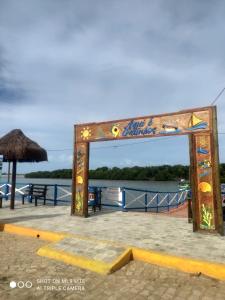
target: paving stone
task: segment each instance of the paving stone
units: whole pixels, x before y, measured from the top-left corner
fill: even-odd
[[[177,271],[135,261],[131,262],[115,273],[108,276],[104,276],[43,257],[37,256],[36,251],[47,243],[41,240],[9,234],[2,232],[0,236],[0,300],[41,299],[95,299],[107,300],[111,296],[117,299],[141,299],[183,299],[204,299],[224,300],[225,290],[225,282],[218,281],[204,276],[193,276]],[[62,213],[62,209],[44,208],[38,205],[38,211],[34,208],[16,209],[13,213],[7,209],[0,210],[1,218],[8,218],[8,221],[20,225],[37,228],[41,226],[43,230],[69,231],[67,232],[93,237],[100,240],[108,239],[126,244],[135,245],[139,244],[143,247],[162,247],[167,251],[172,244],[176,244],[177,254],[183,253],[186,248],[188,254],[204,257],[208,256],[213,260],[222,262],[225,241],[224,237],[195,234],[185,220],[177,222],[172,218],[156,216],[134,213],[107,214],[107,224],[101,220],[104,214],[87,219],[70,217],[68,211]],[[72,291],[55,291],[37,290],[37,285],[43,288],[44,284],[38,284],[36,280],[45,278],[50,279],[58,278],[63,279],[78,278],[85,279],[84,292]],[[32,289],[9,289],[9,282],[13,280],[29,280],[33,283]],[[218,250],[210,254],[206,244],[218,245]],[[107,247],[108,255],[111,260],[114,247]],[[103,242],[98,248],[95,244],[95,254],[99,254],[98,250],[105,247]],[[140,237],[145,236],[148,231],[149,238],[143,243]],[[52,222],[48,223],[48,218],[56,220]],[[170,238],[165,241],[167,231]],[[184,248],[181,242],[187,240]],[[70,247],[69,242],[63,246]],[[166,221],[160,228],[160,223]],[[220,256],[219,258],[215,257],[215,253]],[[89,243],[89,250],[91,249],[91,243]],[[91,252],[86,249],[90,256]],[[200,243],[197,247],[196,241]],[[75,240],[73,245],[77,245]],[[183,231],[184,236],[180,235]],[[84,242],[83,246],[88,244]]]
[[[186,218],[177,218],[154,214],[146,213],[113,211],[105,210],[98,212],[89,218],[81,218],[70,215],[70,207],[66,206],[52,206],[48,205],[44,206],[40,205],[36,207],[31,204],[26,204],[23,206],[17,202],[13,212],[6,206],[4,201],[4,206],[0,211],[0,218],[2,223],[10,223],[45,230],[70,233],[88,237],[93,237],[99,240],[107,240],[126,245],[130,245],[142,248],[149,249],[171,254],[206,260],[214,262],[225,263],[225,238],[218,235],[192,233],[192,224],[188,223]]]
[[[37,249],[46,244],[44,241],[4,233],[0,233],[0,242],[2,246],[0,248],[0,300],[23,299],[48,299],[52,300],[63,299],[94,299],[108,300],[111,297],[117,299],[129,300],[133,299],[138,300],[153,299],[172,299],[177,300],[194,299],[203,299],[224,300],[225,290],[225,282],[209,279],[211,278],[197,277],[193,278],[188,274],[139,262],[133,261],[115,273],[108,276],[104,276],[84,270],[36,255]],[[46,279],[51,280],[55,278],[62,279],[85,279],[85,292],[65,291],[53,291],[37,290],[37,279]],[[9,289],[9,283],[12,280],[28,280],[32,280],[33,286],[31,289]],[[140,276],[138,272],[145,270],[146,276]],[[29,273],[29,270],[37,267],[36,273]],[[4,272],[2,266],[8,266],[10,267]],[[152,273],[156,274],[152,280]],[[131,276],[126,275],[131,272]],[[43,283],[38,285],[43,287]],[[20,268],[14,267],[20,265]]]
[[[68,237],[70,238],[65,238],[51,246],[51,248],[58,250],[62,250],[65,252],[75,255],[77,255],[91,259],[98,260],[109,263],[111,263],[117,259],[126,249],[125,247],[115,246],[117,245],[112,245],[99,241],[93,240],[81,239],[78,237]]]

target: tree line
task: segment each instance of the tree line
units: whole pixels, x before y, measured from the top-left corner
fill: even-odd
[[[72,169],[57,169],[59,170],[49,171],[41,171],[26,173],[25,176],[24,174],[25,178],[52,178],[71,179],[72,177]]]
[[[162,165],[160,166],[153,166],[139,167],[139,166],[119,168],[117,167],[110,168],[106,167],[101,167],[94,170],[89,170],[89,179],[97,179],[120,180],[144,180],[167,181],[171,181],[178,180],[182,178],[188,180],[189,178],[189,166],[185,165]],[[48,171],[43,171],[33,172],[25,174],[25,178],[53,178],[72,179],[72,169],[58,169],[60,170]],[[220,164],[220,170],[221,182],[225,183],[225,163]]]

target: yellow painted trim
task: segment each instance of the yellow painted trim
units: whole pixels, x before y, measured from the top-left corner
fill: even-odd
[[[76,238],[85,240],[89,240],[104,243],[110,245],[120,246],[125,248],[129,247],[127,245],[115,242],[114,241],[102,240],[97,239],[90,236],[85,236],[77,234],[66,233],[62,232],[58,232],[46,231],[33,228],[20,226],[12,224],[6,224],[0,223],[0,231],[4,231],[8,233],[26,235],[28,236],[37,238],[37,235],[39,235],[39,239],[41,239],[49,241],[56,242],[66,237]]]
[[[128,248],[130,249],[126,249],[125,252],[124,252],[111,264],[110,273],[112,273],[118,270],[128,263],[129,263],[130,260],[132,260],[132,249]]]
[[[39,248],[38,254],[42,256],[46,256],[52,258],[63,261],[70,264],[76,265],[82,268],[89,269],[96,272],[103,274],[108,274],[114,272],[119,269],[130,261],[131,255],[132,257],[131,249],[127,249],[111,264],[103,263],[99,261],[91,260],[84,257],[72,255],[62,251],[51,248],[52,244]],[[85,240],[93,240],[93,241],[119,246],[115,242],[107,241],[100,241],[96,239],[85,236],[69,234],[58,233],[46,231],[39,230],[32,228],[24,227],[11,224],[2,224],[2,227],[0,227],[2,230],[8,233],[23,235],[37,238],[37,234],[39,239],[46,240],[52,242],[57,242],[61,240],[66,237],[77,238]]]
[[[65,263],[77,266],[81,268],[88,269],[95,272],[105,275],[113,272],[117,270],[123,266],[125,264],[129,262],[130,255],[131,251],[131,249],[126,250],[116,261],[111,264],[96,260],[92,259],[89,259],[83,256],[80,256],[69,253],[62,250],[56,249],[53,248],[52,245],[46,245],[48,246],[41,247],[37,252],[38,255],[43,256],[57,260],[62,261]]]
[[[40,230],[32,228],[19,226],[11,224],[4,224],[3,227],[3,231],[9,233],[23,235],[37,238],[48,241],[55,242],[60,240],[67,236],[66,234],[61,234],[53,232],[45,231]]]
[[[197,273],[201,272],[201,273],[214,278],[221,280],[225,280],[225,264],[215,263],[184,257],[175,256],[171,255],[163,254],[159,252],[137,248],[132,248],[133,260],[140,260],[149,263],[165,267],[173,268],[184,272],[191,273]]]
[[[38,234],[40,239],[52,242],[57,242],[66,237],[74,237],[86,240],[92,240],[98,242],[114,245],[120,245],[127,248],[124,253],[111,264],[108,264],[78,256],[72,255],[62,251],[52,249],[51,245],[42,247],[38,250],[38,254],[66,262],[67,263],[71,264],[103,274],[107,274],[118,270],[132,259],[146,262],[152,264],[159,265],[159,266],[172,268],[189,273],[201,273],[214,278],[225,281],[225,264],[215,263],[201,260],[193,259],[186,257],[182,257],[165,254],[155,251],[138,248],[135,247],[122,245],[111,241],[101,240],[86,236],[52,232],[14,225],[12,224],[0,224],[0,231],[3,231],[14,234],[24,235],[37,238]]]

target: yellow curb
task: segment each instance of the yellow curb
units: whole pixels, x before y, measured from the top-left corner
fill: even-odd
[[[62,261],[65,263],[77,266],[84,269],[88,269],[103,275],[106,275],[116,271],[129,262],[131,255],[131,249],[126,250],[111,264],[96,260],[92,259],[89,259],[83,256],[79,256],[77,255],[71,254],[62,250],[55,249],[53,248],[51,243],[51,245],[45,246],[40,248],[37,252],[38,255],[43,256],[57,260]]]
[[[44,231],[27,227],[25,227],[9,224],[1,224],[0,229],[0,231],[3,231],[9,233],[23,235],[37,238],[48,241],[55,242],[60,240],[67,236],[66,234],[62,234],[46,231]]]
[[[133,260],[138,260],[157,265],[165,267],[173,268],[184,272],[191,273],[197,273],[201,272],[201,273],[213,278],[221,280],[225,280],[225,264],[215,263],[184,257],[175,256],[166,254],[163,254],[159,252],[137,248],[132,248]]]
[[[111,265],[110,273],[112,273],[120,269],[127,264],[132,260],[132,249],[128,248],[130,249],[126,249],[125,252],[120,255]]]
[[[84,257],[75,255],[59,250],[52,248],[52,244],[45,246],[40,248],[37,253],[38,255],[47,257],[62,261],[66,263],[78,266],[85,269],[89,269],[98,273],[103,274],[108,274],[114,272],[122,267],[130,261],[132,256],[132,252],[131,249],[126,249],[114,262],[110,264],[99,261],[88,259]],[[98,242],[100,240],[79,235],[66,234],[62,234],[46,231],[38,230],[31,228],[25,227],[9,224],[1,224],[1,230],[10,233],[28,236],[37,238],[53,242],[57,242],[61,240],[66,237],[74,237],[85,240],[92,240]],[[103,243],[119,246],[115,243],[110,241],[100,241]]]
[[[225,264],[215,263],[201,260],[193,259],[186,257],[182,257],[160,253],[160,252],[122,245],[127,248],[124,253],[111,264],[104,263],[88,259],[83,257],[72,255],[62,251],[52,249],[51,245],[42,247],[38,250],[38,254],[66,262],[67,263],[71,264],[103,274],[108,274],[119,269],[132,259],[146,262],[152,264],[175,269],[188,273],[201,273],[213,278],[225,281]],[[98,242],[100,241],[91,237],[86,237],[81,235],[77,235],[45,231],[9,224],[0,224],[0,231],[4,231],[10,233],[29,236],[52,242],[57,242],[66,237],[74,237],[86,240],[92,240]],[[101,242],[113,245],[121,245],[112,241],[101,240]]]

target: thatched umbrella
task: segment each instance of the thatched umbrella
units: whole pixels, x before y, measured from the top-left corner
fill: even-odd
[[[27,137],[23,133],[20,129],[14,129],[0,139],[0,154],[3,155],[3,161],[13,162],[12,175],[12,181],[11,196],[10,209],[14,209],[15,196],[16,178],[16,165],[17,161],[20,162],[34,162],[47,161],[47,153],[45,149],[41,148],[38,144]]]

